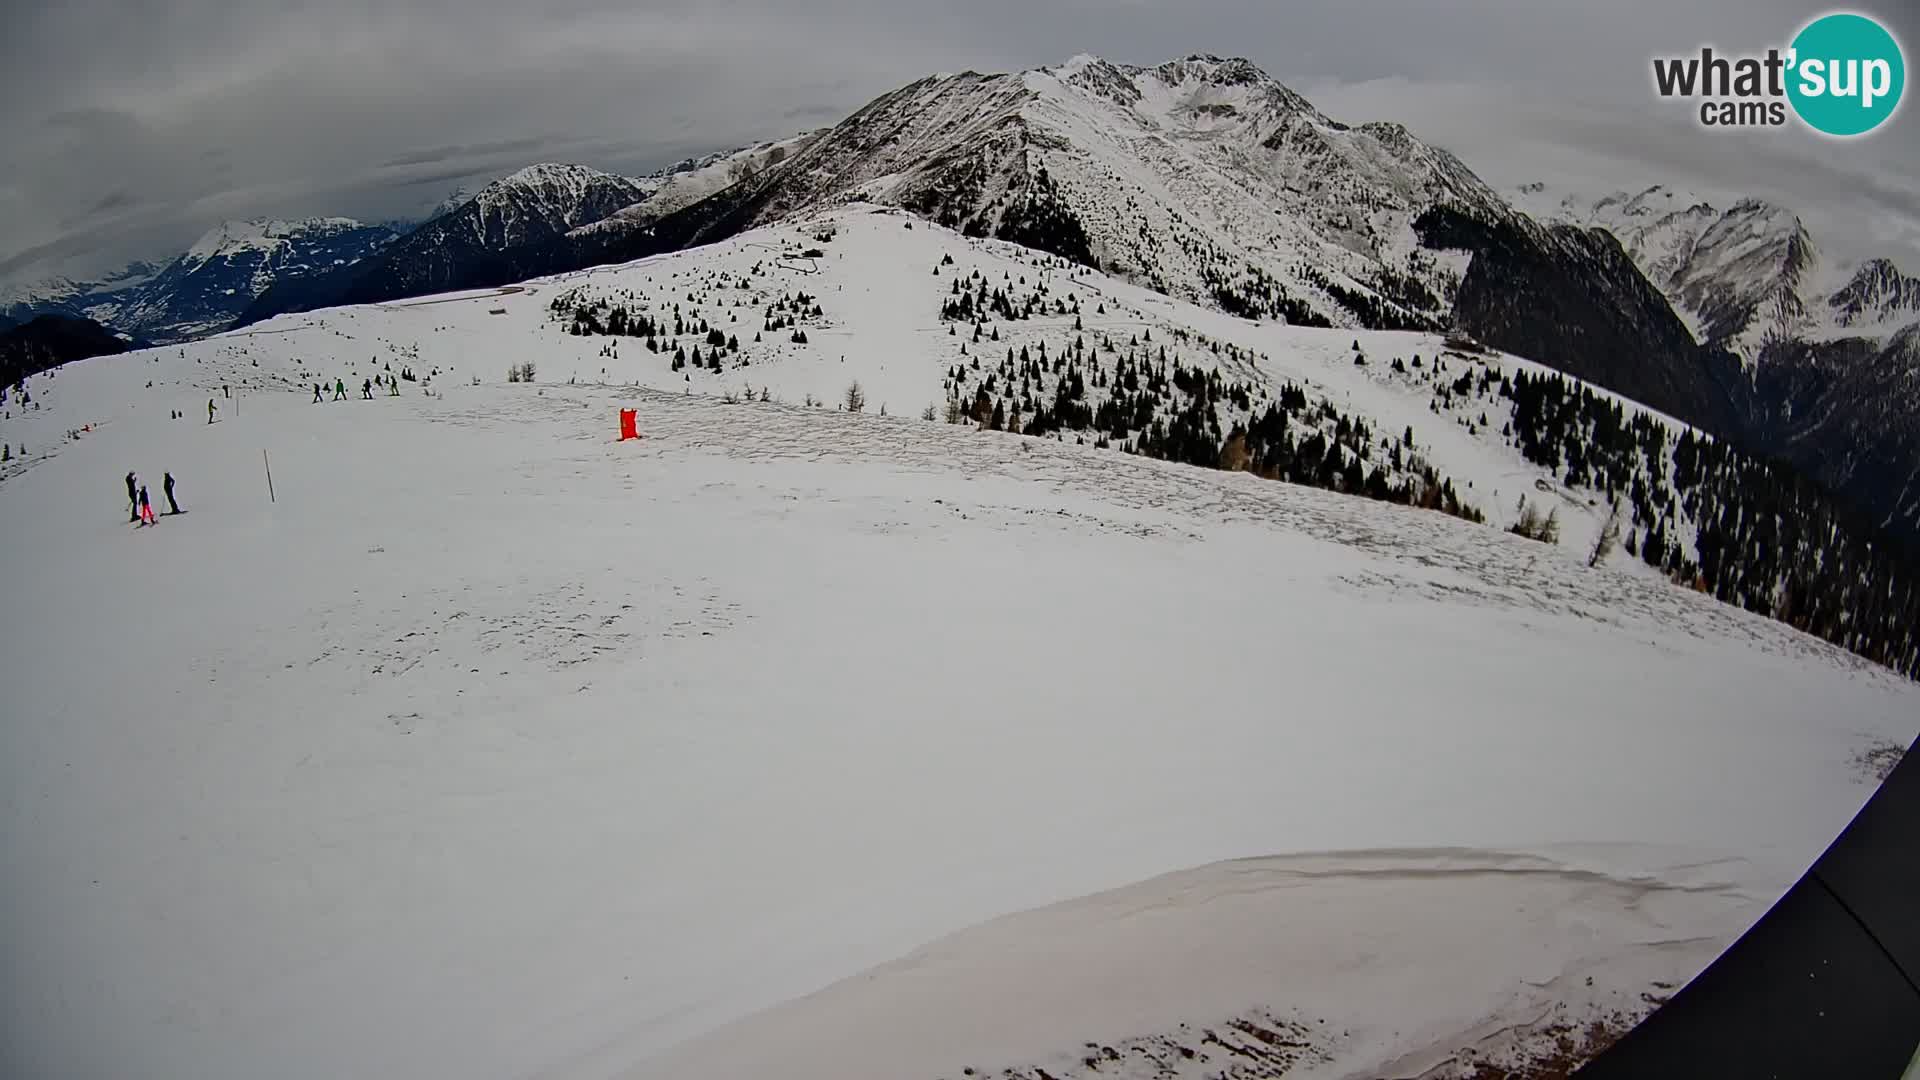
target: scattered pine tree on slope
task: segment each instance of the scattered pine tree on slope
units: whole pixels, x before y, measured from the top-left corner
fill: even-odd
[[[1622,498],[1631,511],[1628,531],[1645,561],[1727,603],[1775,618],[1915,678],[1920,674],[1920,573],[1890,539],[1843,513],[1810,482],[1782,463],[1760,460],[1685,428],[1676,438],[1665,423],[1638,411],[1628,420],[1621,404],[1558,375],[1520,373],[1511,380],[1513,442],[1528,460],[1563,474],[1568,484]]]
[[[1272,399],[1265,388],[1224,377],[1217,366],[1189,365],[1177,352],[1139,337],[1123,345],[1107,340],[1092,344],[1078,332],[1055,350],[1044,341],[1008,350],[994,366],[982,366],[978,360],[950,368],[945,383],[950,421],[963,417],[988,428],[1074,441],[1184,464],[1247,471],[1256,475],[1441,511],[1475,521],[1485,520],[1480,511],[1463,501],[1453,484],[1405,446],[1381,438],[1364,419],[1350,417],[1325,400],[1310,402],[1302,388],[1288,384]]]

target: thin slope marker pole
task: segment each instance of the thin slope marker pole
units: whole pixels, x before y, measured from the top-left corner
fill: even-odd
[[[277,501],[275,497],[273,484],[271,476],[270,462],[267,450],[263,447],[263,464],[265,468],[266,478],[269,487],[270,503]]]

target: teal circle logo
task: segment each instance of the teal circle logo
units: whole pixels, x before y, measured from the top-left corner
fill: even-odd
[[[1853,13],[1836,13],[1819,17],[1804,27],[1792,41],[1787,93],[1793,108],[1803,121],[1822,134],[1843,137],[1857,136],[1876,129],[1896,112],[1904,89],[1904,59],[1898,43],[1888,30],[1871,18]]]

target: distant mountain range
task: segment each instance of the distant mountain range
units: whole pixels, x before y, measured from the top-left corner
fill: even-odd
[[[0,312],[18,320],[49,312],[86,317],[120,332],[158,343],[190,339],[229,328],[264,290],[277,283],[319,277],[362,260],[398,238],[393,230],[338,217],[288,221],[265,219],[223,223],[202,236],[191,248],[166,264],[137,263],[105,279],[94,281],[48,280],[0,294]]]
[[[1598,196],[1552,192],[1537,182],[1516,190],[1514,204],[1541,219],[1606,229],[1616,237],[1652,283],[1668,296],[1701,343],[1731,350],[1751,366],[1773,343],[1861,335],[1887,336],[1920,317],[1920,283],[1883,258],[1851,265],[1826,260],[1800,218],[1788,209],[1750,197],[1725,205],[1659,184],[1633,194],[1621,192]]]
[[[458,289],[478,278],[490,283],[516,280],[546,272],[539,254],[576,226],[596,221],[645,198],[652,189],[640,181],[577,165],[542,164],[530,166],[488,185],[456,207],[379,249],[377,256],[341,266],[326,274],[294,276],[274,282],[255,293],[235,316],[245,323],[282,312]]]
[[[1875,523],[1911,540],[1920,539],[1920,282],[1884,258],[1851,265],[1827,260],[1800,219],[1789,210],[1753,198],[1724,205],[1661,186],[1597,197],[1549,192],[1543,184],[1528,184],[1517,192],[1517,201],[1542,216],[1603,229],[1616,238],[1707,349],[1729,353],[1741,365],[1740,377],[1725,380],[1731,416],[1712,430],[1738,439],[1757,452],[1785,459],[1869,514]]]
[[[263,291],[241,316],[243,325],[286,312],[347,303],[376,302],[436,292],[498,285],[577,268],[587,252],[645,231],[659,217],[698,202],[782,159],[809,136],[681,161],[645,177],[624,177],[579,165],[549,163],[530,166],[491,183],[366,260],[324,275],[282,281]]]
[[[109,281],[65,285],[0,306],[0,315],[67,309],[125,332],[165,341],[300,310],[501,284],[713,242],[756,226],[856,200],[896,206],[968,233],[1011,240],[1248,318],[1329,326],[1456,331],[1607,387],[1755,451],[1787,460],[1908,541],[1920,541],[1920,281],[1886,260],[1851,267],[1827,261],[1794,213],[1753,199],[1722,205],[1668,189],[1595,196],[1532,185],[1501,194],[1458,159],[1393,123],[1342,124],[1244,60],[1200,55],[1145,68],[1086,57],[1024,73],[931,76],[881,96],[833,128],[684,162],[646,177],[623,177],[578,165],[534,164],[438,208],[435,217],[407,233],[335,219],[219,229],[166,267],[137,266]]]
[[[138,291],[163,269],[160,265],[146,262],[134,262],[110,275],[90,280],[79,280],[63,277],[52,277],[0,287],[0,318],[15,324],[22,323],[42,314],[59,314],[75,317],[104,316],[119,309],[131,295]]]

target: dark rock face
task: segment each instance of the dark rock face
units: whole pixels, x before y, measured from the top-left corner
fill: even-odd
[[[1454,325],[1487,344],[1535,360],[1610,389],[1711,432],[1724,434],[1738,429],[1749,397],[1737,358],[1697,345],[1662,295],[1649,284],[1610,233],[1564,226],[1529,228],[1481,221],[1444,208],[1423,216],[1415,225],[1429,246],[1473,252],[1474,258],[1455,299]]]

